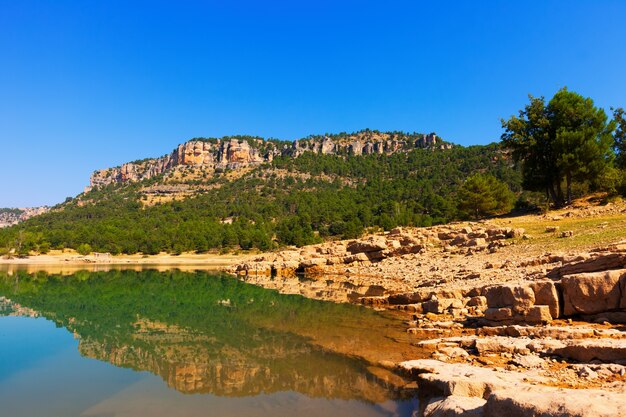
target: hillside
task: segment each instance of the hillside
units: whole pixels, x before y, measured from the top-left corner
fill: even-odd
[[[443,141],[434,134],[366,131],[349,134],[314,136],[292,142],[269,140],[253,137],[227,137],[220,139],[194,139],[178,146],[172,153],[94,172],[90,185],[83,194],[54,208],[51,212],[5,230],[0,235],[0,247],[10,248],[16,241],[22,253],[43,248],[75,248],[87,244],[83,249],[114,253],[203,252],[215,249],[267,249],[288,245],[307,245],[334,236],[345,238],[356,237],[367,227],[377,227],[387,230],[397,226],[425,226],[449,221],[458,217],[455,193],[467,176],[476,172],[488,172],[505,182],[515,191],[520,191],[520,176],[505,153],[496,145],[461,147]]]

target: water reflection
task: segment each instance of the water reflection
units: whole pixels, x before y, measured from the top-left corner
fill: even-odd
[[[411,344],[401,342],[404,330],[397,320],[358,306],[335,304],[286,295],[244,283],[231,277],[203,272],[118,271],[78,272],[69,276],[51,275],[42,272],[31,274],[19,271],[0,275],[0,315],[42,316],[74,333],[81,355],[138,371],[144,370],[160,376],[167,385],[182,393],[201,393],[224,397],[247,397],[292,392],[310,398],[356,400],[379,404],[413,396],[411,385],[387,371],[371,364],[383,359],[400,360],[411,356]]]

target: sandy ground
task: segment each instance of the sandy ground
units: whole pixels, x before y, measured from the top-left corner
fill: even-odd
[[[112,269],[135,269],[139,270],[147,268],[161,270],[177,269],[185,271],[204,270],[218,270],[237,263],[244,259],[246,255],[222,254],[191,254],[171,255],[167,254],[151,255],[131,255],[101,256],[89,255],[85,256],[72,252],[51,251],[48,255],[35,255],[23,258],[14,258],[10,259],[0,258],[0,271],[23,271],[30,272],[45,271],[51,273],[71,273],[79,270],[100,271]]]

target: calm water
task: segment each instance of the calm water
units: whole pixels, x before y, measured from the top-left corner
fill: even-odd
[[[361,307],[313,300],[259,288],[226,276],[202,272],[111,271],[107,272],[78,272],[68,276],[0,272],[0,416],[23,417],[123,416],[410,416],[417,405],[414,391],[403,386],[406,382],[385,370],[371,365],[381,360],[398,360],[411,357],[411,346],[403,340],[404,328],[398,320]]]

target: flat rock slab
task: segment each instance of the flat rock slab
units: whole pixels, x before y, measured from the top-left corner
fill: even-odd
[[[563,389],[539,386],[517,387],[513,389],[499,390],[493,393],[488,397],[484,407],[484,417],[526,417],[531,416],[544,417],[609,417],[626,416],[626,393],[587,389],[581,390]]]
[[[626,416],[626,386],[618,391],[607,391],[595,389],[567,389],[537,385],[543,381],[541,376],[504,371],[500,371],[463,364],[446,363],[434,360],[415,360],[399,363],[400,368],[417,376],[419,388],[428,391],[436,388],[435,395],[445,397],[432,399],[425,409],[424,417],[458,417],[462,416],[483,417],[606,417]],[[460,397],[474,397],[476,400],[465,399]]]

